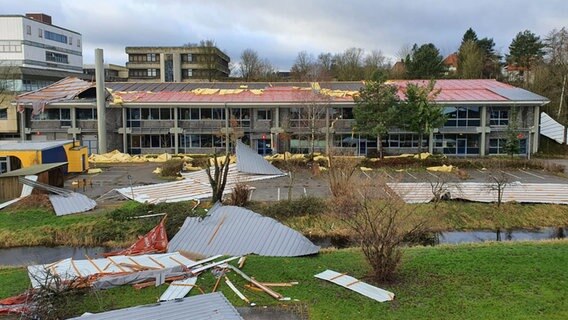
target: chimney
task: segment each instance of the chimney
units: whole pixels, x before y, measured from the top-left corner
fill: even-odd
[[[97,119],[98,147],[98,153],[102,154],[107,152],[106,120],[106,101],[105,78],[104,71],[103,50],[98,47],[95,51],[95,68],[96,90]]]
[[[43,23],[50,25],[52,24],[52,20],[51,16],[41,13],[26,13],[26,17]]]

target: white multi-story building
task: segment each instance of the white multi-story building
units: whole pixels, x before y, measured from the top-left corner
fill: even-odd
[[[10,104],[14,95],[21,92],[37,90],[69,76],[88,78],[89,76],[83,75],[82,38],[80,33],[53,25],[49,15],[34,13],[24,15],[0,15],[0,140],[17,138],[18,118],[16,108]]]
[[[4,70],[2,79],[5,86],[12,91],[28,91],[37,89],[70,75],[81,75],[83,63],[82,52],[82,38],[80,33],[51,24],[51,16],[40,14],[12,15],[0,15],[0,67]]]

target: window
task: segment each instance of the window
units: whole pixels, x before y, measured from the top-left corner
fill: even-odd
[[[505,154],[506,139],[489,139],[489,154]]]
[[[22,51],[22,47],[20,42],[18,41],[0,41],[0,52],[20,52]]]
[[[479,107],[445,107],[443,112],[447,116],[447,120],[444,126],[447,127],[464,127],[473,126],[475,127],[480,125],[480,118]]]
[[[0,173],[3,173],[8,171],[8,163],[9,165],[8,157],[0,157]]]
[[[187,79],[188,78],[194,77],[193,76],[193,70],[191,69],[182,69],[182,77]]]
[[[46,61],[69,64],[68,63],[68,56],[64,54],[57,53],[48,51],[46,51]]]
[[[354,119],[353,112],[353,108],[349,108],[345,107],[346,108],[336,108],[332,110],[330,110],[332,119]]]
[[[97,112],[96,108],[82,109],[83,108],[79,109],[80,108],[76,109],[76,116],[77,120],[96,120],[97,118]]]
[[[45,38],[53,41],[57,41],[58,42],[67,44],[68,38],[67,40],[67,36],[64,35],[46,30],[44,32]]]
[[[259,109],[257,112],[257,119],[260,120],[271,120],[272,118],[272,114],[270,109]]]
[[[211,117],[215,120],[221,120],[225,119],[225,110],[221,108],[214,108],[213,110],[212,108],[212,113],[213,117]]]
[[[389,134],[388,143],[388,147],[393,148],[418,148],[419,142],[419,134]],[[423,137],[422,142],[422,147],[428,147],[428,141],[426,137]]]
[[[71,37],[69,37],[69,41],[68,44],[71,45],[73,44],[73,38]]]
[[[171,120],[172,118],[172,113],[170,108],[142,108],[141,111],[141,119],[144,120]]]
[[[434,152],[439,153],[454,155],[478,155],[480,150],[479,147],[479,135],[475,134],[436,134],[434,137]]]
[[[5,120],[9,119],[7,117],[7,109],[0,109],[0,120]]]
[[[32,120],[36,121],[55,120],[70,120],[70,109],[64,108],[61,109],[57,108],[50,108],[52,109],[47,109],[43,112],[37,115],[32,115]]]
[[[147,72],[147,76],[150,77],[156,77],[157,75],[157,69],[148,69]]]
[[[38,36],[39,38],[43,38],[43,30],[44,29],[40,28],[38,30]]]
[[[153,53],[148,53],[146,57],[146,61],[152,62],[156,62],[157,60],[157,54]]]
[[[77,47],[81,47],[81,39],[77,39]]]
[[[31,35],[31,27],[30,25],[26,25],[26,33],[27,35]]]
[[[509,122],[509,111],[508,109],[500,108],[491,108],[490,113],[490,125],[495,126],[507,126]]]

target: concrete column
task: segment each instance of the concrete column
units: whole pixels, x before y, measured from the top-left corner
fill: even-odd
[[[431,132],[429,134],[428,148],[428,152],[431,154],[435,153],[434,152],[434,134],[435,133]]]
[[[122,136],[123,148],[123,153],[127,153],[128,140],[127,139],[127,111],[126,107],[122,106],[122,124],[123,132]]]
[[[278,128],[280,128],[280,108],[278,107],[275,108],[274,117],[274,122],[273,127]],[[273,143],[274,147],[274,153],[279,153],[279,134],[277,131],[274,135],[275,142]]]
[[[179,53],[173,53],[173,57],[172,55],[173,61],[173,81],[176,82],[180,82],[182,81],[181,64],[181,54]]]
[[[25,126],[26,120],[25,122],[26,114],[26,109],[24,105],[23,110],[20,114],[19,112],[20,118],[20,126],[19,131],[20,129],[20,137],[21,141],[25,141],[26,139],[25,130],[26,124]]]
[[[160,80],[161,82],[165,82],[165,55],[164,53],[160,53]]]
[[[95,61],[96,95],[97,114],[98,140],[98,150],[99,154],[107,153],[107,143],[106,120],[106,99],[105,76],[104,72],[103,49],[95,49]]]
[[[174,144],[175,154],[178,154],[179,152],[179,143],[178,124],[178,107],[174,107],[173,112],[174,110]]]
[[[531,144],[532,153],[534,153],[538,152],[539,143],[540,121],[540,106],[535,106],[533,110],[533,119],[534,117],[533,124],[533,130],[531,130],[532,139]]]
[[[486,135],[487,115],[487,108],[485,105],[480,107],[480,128],[481,132],[480,141],[480,156],[485,156],[486,152]]]
[[[76,140],[77,138],[76,127],[76,108],[73,106],[71,106],[70,109],[71,127],[73,129],[72,132],[73,140]]]

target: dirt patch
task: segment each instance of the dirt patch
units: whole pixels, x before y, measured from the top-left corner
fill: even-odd
[[[10,206],[10,210],[18,210],[39,209],[47,210],[53,212],[54,210],[52,205],[47,194],[33,194],[20,200],[14,204]]]

